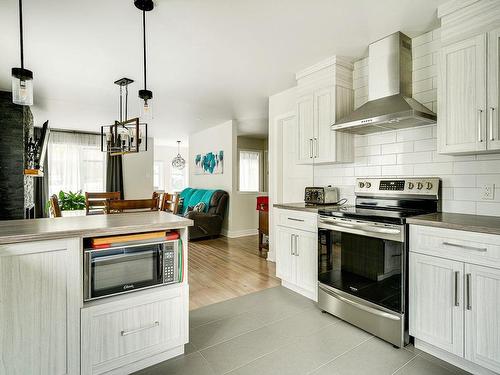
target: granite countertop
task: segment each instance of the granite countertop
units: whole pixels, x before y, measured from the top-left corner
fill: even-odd
[[[434,214],[429,214],[412,217],[407,219],[407,223],[411,224],[436,227],[466,231],[477,232],[500,235],[500,217],[450,213],[432,213]]]
[[[150,231],[174,229],[193,225],[193,221],[167,212],[157,211],[159,212],[142,212],[106,215],[79,216],[69,217],[36,219],[30,220],[20,220],[0,221],[0,244],[5,244],[23,242],[66,238],[71,237],[84,237],[114,235],[129,233],[137,233]]]
[[[330,209],[340,207],[337,205],[316,205],[306,204],[303,202],[299,202],[301,203],[292,203],[274,204],[273,207],[275,208],[292,210],[299,211],[307,212],[318,213],[319,210],[326,209]]]

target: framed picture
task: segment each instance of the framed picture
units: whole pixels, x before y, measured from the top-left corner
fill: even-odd
[[[195,170],[195,174],[199,175],[208,174],[223,174],[224,154],[222,150],[217,152],[209,152],[205,154],[199,154],[195,156],[194,166]]]

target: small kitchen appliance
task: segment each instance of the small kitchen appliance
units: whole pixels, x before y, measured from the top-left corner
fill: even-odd
[[[336,204],[339,200],[338,188],[330,186],[324,187],[305,187],[304,201],[306,204],[317,205],[325,205]]]

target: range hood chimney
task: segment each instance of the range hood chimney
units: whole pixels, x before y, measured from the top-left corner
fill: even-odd
[[[357,109],[331,126],[332,130],[358,134],[365,134],[432,124],[436,122],[436,114],[420,103],[412,98],[412,62],[411,39],[399,31],[369,45],[369,69],[368,102]]]

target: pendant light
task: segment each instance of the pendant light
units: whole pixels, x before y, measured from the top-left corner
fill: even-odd
[[[180,151],[180,145],[181,141],[177,141],[178,147],[178,153],[176,157],[172,160],[172,166],[177,169],[181,170],[184,168],[186,163],[184,158],[181,156]]]
[[[147,89],[147,67],[146,44],[146,26],[145,15],[147,11],[153,10],[154,6],[153,0],[135,0],[134,3],[137,8],[142,11],[143,38],[143,65],[144,85],[144,89],[139,90],[139,97],[141,100],[141,119],[146,120],[152,119],[152,105],[151,101],[153,97],[153,92]]]
[[[20,105],[26,105],[30,106],[33,105],[33,72],[24,68],[23,34],[22,4],[22,0],[19,0],[19,14],[20,36],[20,46],[21,68],[12,68],[12,97],[13,103]]]

